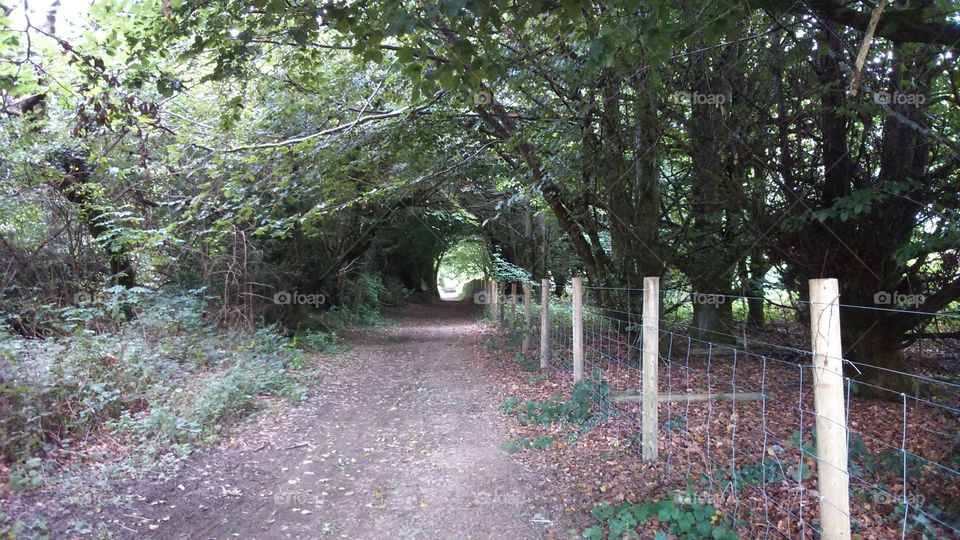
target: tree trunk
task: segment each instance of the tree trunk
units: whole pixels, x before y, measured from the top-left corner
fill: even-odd
[[[744,290],[748,298],[747,303],[748,309],[747,322],[748,326],[758,329],[763,329],[765,326],[765,312],[764,289],[765,277],[770,268],[769,264],[764,258],[762,254],[757,253],[750,257],[749,263],[746,264],[745,281],[745,285]]]
[[[718,343],[733,344],[735,340],[736,327],[733,318],[732,305],[728,298],[726,301],[710,303],[700,302],[693,302],[693,315],[690,334],[694,339]]]
[[[864,383],[860,388],[861,394],[868,397],[890,400],[900,399],[900,392],[910,395],[916,395],[918,388],[916,379],[905,374],[911,371],[902,350],[902,337],[905,331],[896,314],[865,309],[841,308],[841,326],[843,337],[844,355],[848,360],[868,365],[846,364],[845,369],[848,375]]]

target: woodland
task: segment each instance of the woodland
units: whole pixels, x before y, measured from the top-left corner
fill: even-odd
[[[728,344],[744,326],[762,331],[772,320],[765,298],[796,307],[790,321],[807,324],[808,279],[836,278],[840,286],[844,357],[868,367],[849,371],[866,399],[924,393],[911,374],[934,365],[955,385],[960,323],[947,317],[960,308],[960,5],[950,0],[870,1],[453,0],[356,2],[303,0],[164,0],[0,1],[0,478],[7,489],[40,487],[65,450],[110,436],[140,450],[121,466],[125,473],[182,457],[257,406],[258,395],[298,400],[308,394],[307,351],[337,351],[348,328],[384,324],[384,309],[438,299],[445,280],[551,281],[553,297],[566,297],[573,275],[595,287],[594,302],[610,312],[638,310],[637,300],[617,293],[658,275],[662,288],[742,297],[743,312],[731,302],[671,306],[698,337]],[[919,342],[934,344],[932,358],[911,353]]]

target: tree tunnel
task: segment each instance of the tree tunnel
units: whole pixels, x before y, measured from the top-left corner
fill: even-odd
[[[435,285],[441,298],[445,300],[458,300],[469,299],[476,291],[476,281],[487,278],[492,272],[492,259],[488,243],[480,235],[461,238],[442,254],[439,260],[437,280]]]
[[[368,255],[369,269],[399,280],[403,286],[417,294],[432,298],[459,298],[471,280],[485,278],[492,270],[491,241],[474,216],[464,211],[450,211],[431,209],[410,209],[389,222],[377,233]]]

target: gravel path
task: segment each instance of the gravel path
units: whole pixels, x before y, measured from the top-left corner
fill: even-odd
[[[505,417],[497,410],[496,380],[482,370],[483,328],[474,322],[475,312],[471,305],[448,303],[437,305],[415,305],[404,309],[402,324],[361,333],[350,351],[327,362],[327,371],[304,405],[267,415],[235,436],[234,441],[189,459],[178,476],[154,483],[139,482],[140,501],[132,507],[108,510],[117,536],[165,538],[303,538],[506,539],[570,537],[555,520],[563,515],[559,508],[536,495],[547,480],[500,449],[508,437]]]

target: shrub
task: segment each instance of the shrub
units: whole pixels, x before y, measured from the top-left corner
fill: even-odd
[[[731,529],[729,522],[722,513],[711,505],[702,504],[694,500],[690,492],[690,501],[678,501],[673,498],[647,501],[641,503],[628,501],[614,507],[605,501],[591,511],[598,523],[583,531],[582,537],[592,539],[600,539],[604,537],[604,528],[609,531],[609,538],[633,538],[639,536],[637,529],[639,525],[647,523],[655,518],[659,524],[655,538],[660,539],[674,538],[696,540],[707,538],[719,540],[735,540],[740,537]]]
[[[296,396],[302,393],[289,369],[301,363],[301,354],[271,326],[252,335],[223,332],[202,323],[202,302],[192,295],[141,297],[138,316],[115,332],[96,335],[77,326],[73,335],[38,341],[6,336],[0,342],[0,407],[5,411],[0,421],[0,459],[19,465],[25,474],[22,488],[35,484],[36,459],[103,429],[111,432],[114,437],[140,446],[141,458],[168,453],[184,455],[192,441],[215,432],[254,407],[258,396]]]

